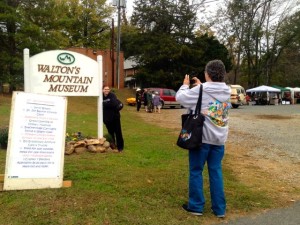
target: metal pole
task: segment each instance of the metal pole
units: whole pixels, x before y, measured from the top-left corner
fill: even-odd
[[[110,55],[112,67],[111,70],[112,71],[111,84],[112,87],[115,87],[115,38],[114,31],[115,33],[114,28],[114,19],[112,19],[112,23],[111,40],[111,48]],[[107,82],[107,86],[109,84],[108,80]]]
[[[120,2],[121,4],[121,0],[118,0],[118,27],[117,48],[117,60],[116,64],[117,80],[117,87],[119,90],[120,86],[120,37],[121,35],[120,32],[121,34],[120,30],[121,32],[120,25],[121,15],[120,11],[121,7]]]

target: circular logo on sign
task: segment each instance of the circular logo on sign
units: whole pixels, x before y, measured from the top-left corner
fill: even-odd
[[[57,60],[61,63],[67,65],[73,64],[75,62],[75,58],[72,54],[66,53],[62,53],[57,56]]]

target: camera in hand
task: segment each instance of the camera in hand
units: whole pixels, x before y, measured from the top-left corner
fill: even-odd
[[[197,73],[194,71],[193,71],[189,74],[190,78],[197,77]],[[194,79],[190,79],[190,84],[194,84],[196,81]]]

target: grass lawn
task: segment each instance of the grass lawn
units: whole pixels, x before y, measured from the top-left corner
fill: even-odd
[[[162,128],[145,122],[136,116],[135,107],[125,106],[121,113],[123,132],[125,143],[124,153],[86,153],[75,155],[65,156],[64,173],[64,180],[72,180],[71,188],[12,191],[0,192],[0,225],[39,224],[87,224],[94,225],[101,224],[113,225],[132,224],[175,225],[208,224],[219,223],[223,221],[212,215],[210,211],[210,202],[207,178],[207,171],[205,171],[205,193],[207,202],[203,217],[190,216],[181,209],[181,205],[187,200],[188,188],[187,183],[188,175],[187,152],[182,150],[175,146],[176,135],[167,128]],[[228,219],[240,214],[259,211],[276,206],[276,199],[271,198],[268,194],[251,188],[239,182],[229,166],[224,166],[224,176],[228,207]],[[93,97],[68,97],[67,133],[81,131],[84,135],[97,136],[97,99]],[[0,127],[7,126],[9,122],[10,104],[10,97],[1,96],[0,101]],[[0,174],[4,174],[6,151],[0,149]],[[124,103],[126,98],[133,95],[129,90],[116,91],[118,96]],[[225,157],[225,161],[231,159]]]

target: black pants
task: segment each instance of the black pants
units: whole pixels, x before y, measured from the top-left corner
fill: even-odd
[[[120,118],[117,118],[112,121],[108,123],[105,123],[107,129],[109,134],[111,135],[114,145],[116,142],[118,150],[123,150],[124,148],[124,142],[122,134],[121,125],[121,123]]]
[[[137,111],[139,111],[141,107],[141,102],[139,101],[137,101]]]

